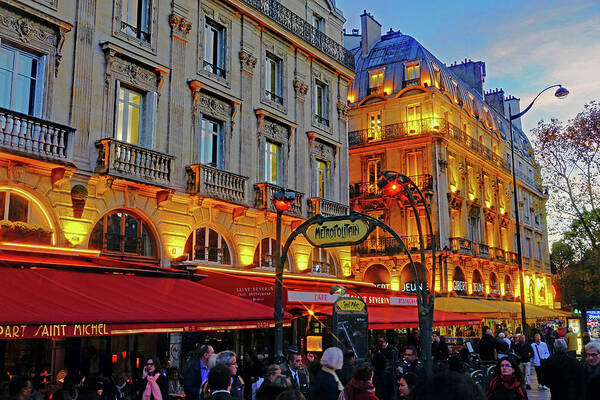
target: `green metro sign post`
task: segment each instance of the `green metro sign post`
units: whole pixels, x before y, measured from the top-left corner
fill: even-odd
[[[283,281],[283,268],[290,246],[297,236],[302,234],[312,246],[325,248],[355,245],[363,242],[377,226],[392,235],[404,250],[408,257],[413,270],[417,287],[417,302],[419,314],[419,324],[422,334],[427,334],[431,337],[433,318],[433,304],[423,303],[423,298],[429,294],[427,284],[421,286],[419,276],[426,277],[426,274],[419,274],[409,250],[404,242],[394,230],[382,221],[362,213],[353,212],[345,216],[325,217],[321,215],[317,215],[307,220],[290,234],[276,262],[275,303],[275,355],[277,360],[283,357],[282,349],[283,335]],[[368,318],[367,307],[362,300],[345,298],[341,297],[334,305],[334,331],[340,342],[346,347],[352,348],[358,359],[365,358],[368,344],[367,340]],[[429,376],[432,366],[430,357],[424,359],[426,370],[429,363]],[[429,343],[429,355],[431,352],[431,341],[426,340],[423,344]],[[364,304],[364,308],[359,306],[359,302]]]

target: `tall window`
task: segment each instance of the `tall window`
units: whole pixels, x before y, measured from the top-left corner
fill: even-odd
[[[2,214],[0,215],[0,219],[15,222],[29,222],[29,200],[13,192],[6,192],[0,192],[0,205]]]
[[[89,248],[111,253],[123,255],[133,255],[151,257],[156,257],[155,247],[156,247],[154,238],[146,222],[139,217],[124,210],[118,210],[103,216],[95,226],[90,236]]]
[[[326,84],[316,80],[315,87],[315,121],[321,124],[329,125],[328,106],[328,87]]]
[[[317,197],[326,198],[328,194],[329,189],[328,185],[329,175],[329,164],[327,161],[316,159],[316,167],[317,189]]]
[[[469,238],[472,242],[477,243],[481,242],[480,241],[480,222],[479,213],[472,213],[469,217],[468,222]]]
[[[224,239],[219,233],[212,229],[208,228],[201,228],[195,230],[189,237],[185,246],[185,254],[187,254],[190,260],[194,260],[228,265],[232,264],[231,253],[229,247]]]
[[[121,30],[125,33],[146,42],[150,42],[150,32],[151,10],[151,0],[122,0]]]
[[[311,258],[311,271],[314,273],[326,274],[335,276],[336,272],[335,263],[333,258],[327,249],[323,248],[313,248]]]
[[[256,248],[254,256],[253,267],[269,268],[274,268],[274,258],[273,256],[275,248],[275,239],[269,238],[263,238],[259,244]],[[289,253],[284,266],[284,270],[289,270]],[[284,248],[280,247],[280,255],[283,249]]]
[[[143,125],[144,95],[134,90],[121,86],[119,89],[117,113],[117,126],[116,139],[130,143],[135,145],[140,144],[140,137],[143,131]]]
[[[0,44],[0,107],[6,108],[18,112],[35,116],[39,116],[41,112],[42,93],[43,87],[42,83],[43,71],[42,63],[40,58],[8,46]]]
[[[223,125],[221,122],[212,120],[207,118],[202,118],[202,128],[200,148],[200,163],[218,168],[222,167],[223,142],[222,133]]]
[[[415,80],[420,78],[420,64],[414,64],[406,66],[406,80]]]
[[[379,71],[375,71],[370,73],[369,76],[369,83],[368,94],[379,92],[380,90],[383,86],[384,76],[384,72],[380,70]]]
[[[281,145],[270,141],[266,141],[265,150],[265,181],[274,184],[278,184],[281,180]]]
[[[381,158],[374,158],[367,161],[367,175],[366,179],[367,187],[367,191],[370,193],[374,193],[378,191],[377,184],[380,178],[381,170]]]
[[[319,15],[315,13],[313,15],[313,26],[319,31],[324,33],[325,31],[325,22],[324,18]]]
[[[406,118],[407,122],[407,126],[409,134],[419,134],[421,130],[421,105],[411,105],[407,107]]]
[[[282,77],[281,79],[282,60],[268,53],[267,52],[265,71],[265,94],[268,99],[277,103],[283,104],[282,89],[281,83]]]
[[[406,168],[406,172],[409,177],[414,181],[417,186],[420,186],[420,181],[423,177],[421,175],[422,167],[423,163],[422,156],[422,152],[419,151],[415,152],[411,152],[407,154],[406,162],[407,162]]]
[[[225,28],[209,19],[206,19],[205,24],[204,62],[204,69],[216,75],[224,78],[226,77],[225,54]]]
[[[368,136],[368,140],[372,140],[374,141],[381,140],[381,131],[382,125],[381,116],[381,112],[374,112],[368,114],[369,122]]]

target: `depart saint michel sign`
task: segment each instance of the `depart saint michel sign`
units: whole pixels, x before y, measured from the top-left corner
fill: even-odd
[[[360,243],[366,238],[374,227],[370,227],[367,221],[361,219],[344,216],[339,217],[325,217],[320,222],[316,222],[307,227],[304,235],[311,244],[316,247],[330,247],[352,245]]]

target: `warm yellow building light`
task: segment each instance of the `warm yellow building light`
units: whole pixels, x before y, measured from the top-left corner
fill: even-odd
[[[391,280],[391,289],[395,291],[396,291],[400,290],[400,286],[399,279],[398,277],[393,277]]]
[[[307,254],[300,253],[296,253],[296,264],[299,271],[305,271],[309,266],[309,258]]]

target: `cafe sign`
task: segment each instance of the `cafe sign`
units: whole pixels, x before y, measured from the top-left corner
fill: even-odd
[[[338,217],[332,217],[324,218],[321,223],[317,222],[307,227],[304,235],[310,244],[316,247],[330,247],[354,245],[362,242],[369,234],[373,230],[375,226],[370,227],[367,221],[355,217],[342,216]]]

